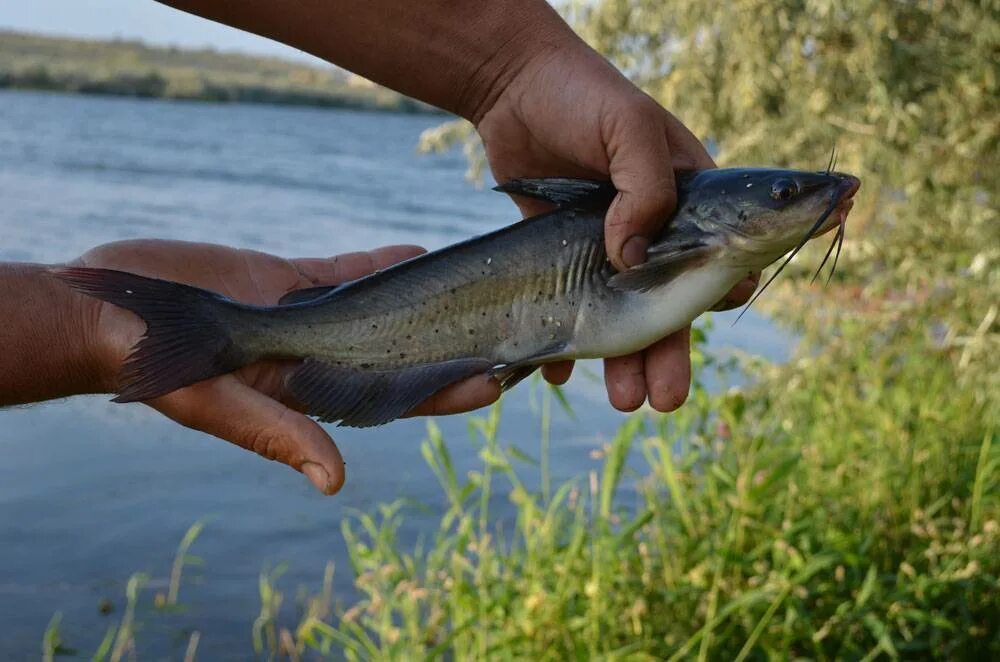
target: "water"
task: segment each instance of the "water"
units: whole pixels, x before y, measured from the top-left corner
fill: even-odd
[[[161,589],[180,537],[195,520],[210,518],[193,550],[205,564],[190,571],[180,593],[188,611],[165,619],[148,617],[152,590],[142,595],[140,651],[179,657],[189,627],[201,630],[200,652],[207,660],[249,650],[250,627],[259,609],[256,578],[261,570],[287,560],[285,621],[294,619],[296,586],[318,587],[327,561],[337,563],[336,597],[351,600],[351,579],[339,523],[353,511],[404,497],[428,504],[429,509],[412,511],[399,535],[408,542],[433,531],[443,499],[419,452],[426,422],[410,419],[372,430],[333,431],[348,464],[348,481],[338,497],[322,498],[296,472],[170,422],[140,405],[116,406],[103,397],[84,397],[0,412],[0,610],[2,658],[37,654],[42,633],[53,612],[62,611],[65,643],[90,655],[123,605],[124,585],[131,572],[147,571]],[[419,134],[441,118],[237,105],[225,106],[0,92],[0,260],[52,262],[70,259],[98,243],[133,237],[156,237],[215,242],[291,256],[325,256],[392,243],[419,243],[431,249],[513,222],[517,211],[505,196],[473,188],[462,178],[466,163],[460,154],[419,156],[414,149]],[[598,466],[590,452],[607,441],[624,418],[607,404],[602,383],[577,371],[567,390],[578,417],[556,414],[551,460],[557,483]],[[788,337],[752,312],[731,329],[732,314],[719,315],[709,345],[716,354],[739,349],[781,360],[791,344]],[[506,398],[502,440],[537,453],[538,420],[525,383]],[[439,419],[461,475],[476,464],[477,446],[468,439],[466,416]],[[117,610],[108,618],[97,611],[100,599],[110,598]],[[599,375],[599,363],[585,366]]]

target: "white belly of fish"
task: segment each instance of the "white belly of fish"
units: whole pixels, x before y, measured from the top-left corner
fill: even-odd
[[[610,306],[581,307],[576,324],[573,340],[567,353],[579,358],[594,358],[625,355],[645,348],[667,335],[682,328],[720,301],[731,288],[745,275],[745,271],[721,266],[716,263],[685,273],[664,286],[645,292],[622,292]]]

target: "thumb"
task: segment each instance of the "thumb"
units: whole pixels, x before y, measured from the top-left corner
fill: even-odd
[[[271,460],[283,463],[303,473],[315,487],[325,494],[332,495],[342,487],[345,476],[343,459],[332,439],[315,421],[248,386],[231,374],[190,386],[147,403],[172,419],[188,427],[216,436]]]
[[[615,268],[622,270],[644,262],[650,241],[656,237],[676,205],[676,190],[665,124],[658,116],[666,111],[637,113],[614,122],[612,131],[608,136],[609,173],[613,183],[619,192],[609,208],[605,223],[605,239],[608,256]]]

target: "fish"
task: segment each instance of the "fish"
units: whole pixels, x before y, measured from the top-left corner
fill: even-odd
[[[417,257],[348,283],[291,292],[275,306],[249,305],[197,287],[113,270],[79,267],[56,268],[54,275],[78,291],[138,314],[147,329],[121,367],[116,402],[145,401],[265,359],[296,360],[284,384],[306,413],[326,422],[355,427],[379,426],[398,418],[444,387],[474,375],[491,374],[506,391],[544,363],[574,359],[614,357],[633,353],[684,327],[723,298],[737,282],[788,256],[757,297],[811,237],[838,227],[831,249],[842,244],[846,217],[861,181],[847,173],[769,168],[729,168],[676,173],[678,202],[675,213],[649,248],[646,262],[618,272],[605,255],[604,218],[617,192],[610,182],[567,178],[516,178],[497,187],[499,191],[549,202],[553,209],[497,230]]]

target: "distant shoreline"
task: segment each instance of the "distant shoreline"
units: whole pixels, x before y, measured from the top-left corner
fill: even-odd
[[[441,110],[365,81],[332,67],[319,67],[278,58],[212,51],[156,47],[133,41],[95,41],[0,31],[0,89],[27,90],[98,96],[194,101],[208,103],[241,103],[423,114],[444,114]]]
[[[297,108],[309,110],[324,111],[330,110],[366,113],[385,114],[441,116],[445,118],[452,117],[447,112],[434,108],[427,110],[409,110],[404,108],[398,109],[390,106],[360,107],[345,105],[259,101],[245,101],[236,99],[223,101],[211,99],[159,96],[148,96],[85,91],[7,86],[0,84],[0,93],[23,93],[96,99],[193,104],[221,108],[232,105],[243,105],[258,106],[262,108]]]

